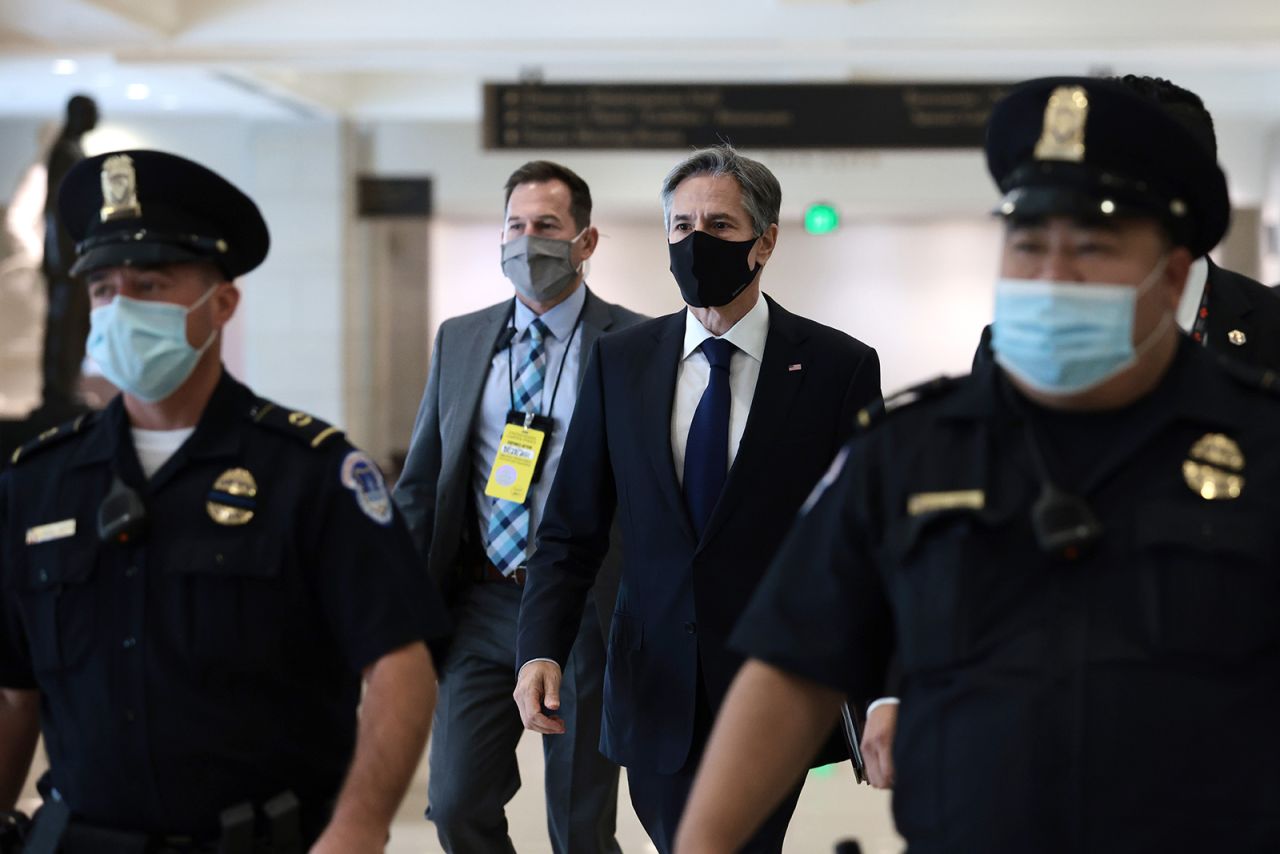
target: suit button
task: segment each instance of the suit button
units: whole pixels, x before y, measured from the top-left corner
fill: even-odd
[[[122,645],[124,649],[131,649],[135,647],[137,643],[135,637],[126,637],[123,642]]]
[[[685,632],[691,635],[696,634],[696,623],[691,621],[685,623],[684,626]]]
[[[136,720],[136,716],[135,712],[131,709],[127,709],[124,714],[125,721],[128,723],[132,723]]]
[[[129,566],[125,571],[126,578],[134,578],[138,573],[138,568],[135,566]]]

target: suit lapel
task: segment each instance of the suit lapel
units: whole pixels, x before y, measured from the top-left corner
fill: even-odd
[[[597,298],[588,288],[583,313],[580,350],[578,364],[578,386],[580,387],[585,374],[591,350],[596,340],[609,329],[613,322],[608,304]]]
[[[705,529],[700,549],[711,540],[751,487],[751,482],[758,472],[767,470],[766,462],[780,432],[788,419],[792,403],[804,380],[802,352],[803,333],[793,316],[765,295],[769,305],[769,327],[763,359],[742,439],[722,492]],[[790,370],[793,365],[801,365],[799,370]]]
[[[1252,315],[1253,305],[1248,296],[1238,285],[1230,274],[1210,262],[1209,266],[1208,283],[1210,298],[1207,333],[1209,337],[1207,345],[1212,352],[1226,354],[1251,364],[1257,364],[1256,350],[1259,340],[1255,332]],[[1240,338],[1236,333],[1243,334],[1243,343],[1235,344],[1231,338]]]
[[[467,446],[474,427],[495,347],[507,321],[512,305],[508,302],[491,307],[483,313],[474,329],[465,338],[457,358],[449,356],[453,365],[447,378],[442,376],[442,410],[456,412],[466,423],[459,423],[457,429],[446,431],[442,445],[443,458],[455,466],[465,466],[470,458]]]
[[[671,422],[676,380],[685,323],[685,312],[681,311],[667,317],[655,330],[652,354],[646,359],[644,354],[637,362],[634,375],[639,387],[638,432],[658,482],[659,491],[669,503],[683,530],[691,542],[697,542],[675,472],[671,443]]]

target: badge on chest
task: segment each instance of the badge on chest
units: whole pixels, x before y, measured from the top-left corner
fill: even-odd
[[[225,526],[238,526],[246,524],[253,519],[256,509],[256,499],[258,491],[256,480],[250,471],[244,468],[233,468],[225,471],[217,478],[207,497],[206,508],[208,514],[215,523]]]
[[[489,497],[521,504],[526,500],[530,489],[540,478],[544,460],[544,448],[554,429],[554,419],[533,413],[510,411],[499,444],[497,453],[486,485],[485,494]]]
[[[1239,444],[1223,434],[1209,433],[1200,438],[1189,451],[1187,459],[1183,463],[1183,476],[1188,487],[1207,501],[1232,500],[1239,498],[1243,491],[1245,483],[1244,473],[1245,459]]]

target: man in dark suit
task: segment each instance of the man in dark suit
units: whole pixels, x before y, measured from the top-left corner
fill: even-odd
[[[599,233],[590,225],[591,199],[587,183],[564,166],[538,160],[518,168],[507,181],[501,267],[516,289],[515,299],[443,323],[435,340],[431,369],[402,476],[394,493],[432,576],[449,599],[458,630],[442,670],[430,763],[428,815],[446,852],[513,852],[503,808],[520,786],[515,749],[523,730],[511,699],[516,630],[527,552],[562,452],[565,435],[591,348],[602,334],[638,323],[643,317],[600,299],[585,287],[583,265],[595,250]],[[563,714],[576,724],[573,738],[544,740],[548,829],[555,852],[614,852],[618,769],[597,751],[604,658],[603,637],[595,609],[587,609],[571,627]],[[543,436],[539,476],[519,501],[494,496],[492,487],[504,468],[499,456],[513,419]],[[604,615],[611,611],[617,576],[616,564],[597,585]]]
[[[854,426],[855,412],[881,395],[876,351],[840,332],[792,314],[759,292],[761,275],[777,243],[781,189],[769,169],[724,145],[696,152],[669,173],[662,191],[672,270],[689,309],[644,323],[596,342],[530,565],[519,627],[517,701],[527,727],[544,734],[573,732],[562,718],[561,672],[573,642],[573,631],[607,549],[615,511],[623,532],[623,574],[609,637],[601,750],[627,769],[632,804],[658,850],[668,852],[713,716],[742,660],[725,641],[800,506]],[[778,851],[800,791],[799,783],[747,850]],[[821,758],[836,758],[828,745]]]

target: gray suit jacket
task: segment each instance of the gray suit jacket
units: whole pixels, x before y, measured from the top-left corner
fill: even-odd
[[[472,581],[471,572],[484,557],[472,501],[470,443],[492,355],[505,328],[512,302],[506,301],[444,322],[439,329],[433,347],[429,376],[415,423],[407,457],[394,496],[407,521],[417,547],[428,563],[426,568],[448,601],[454,602],[459,592]],[[578,381],[580,385],[594,342],[605,333],[622,329],[644,320],[643,316],[589,294],[583,314]],[[620,577],[620,556],[615,525],[614,541],[595,587],[595,598],[602,629],[607,635]],[[555,472],[543,474],[549,483]]]

